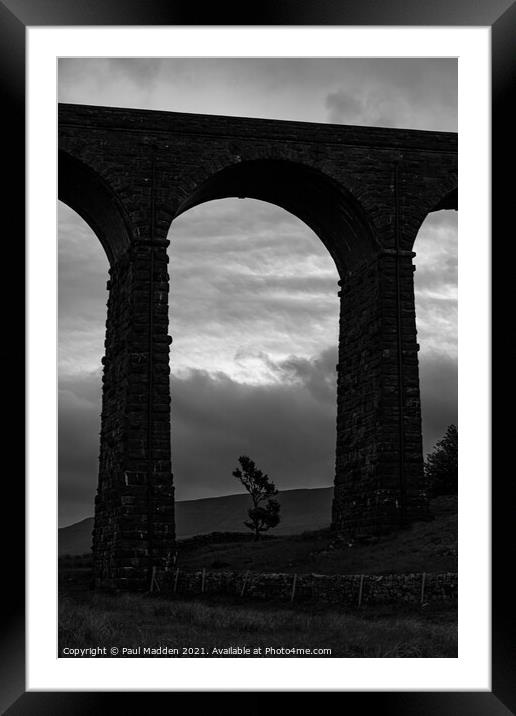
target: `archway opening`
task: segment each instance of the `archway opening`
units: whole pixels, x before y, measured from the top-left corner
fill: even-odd
[[[415,287],[416,319],[420,347],[419,358],[423,442],[423,452],[425,456],[432,450],[436,442],[442,438],[450,424],[457,424],[458,399],[457,388],[458,333],[457,312],[457,296],[458,292],[457,271],[458,252],[457,237],[457,211],[453,210],[456,194],[455,190],[432,213],[428,214],[419,231],[414,248],[416,252],[415,264],[417,268],[414,278]]]
[[[223,530],[244,531],[245,514],[223,515],[219,524],[214,510],[212,520],[189,525],[180,502],[243,492],[243,488],[232,475],[240,455],[249,455],[263,471],[268,473],[280,491],[325,487],[326,499],[319,500],[320,511],[313,505],[311,520],[304,529],[328,527],[331,517],[331,495],[335,469],[336,371],[339,322],[338,273],[334,262],[322,242],[304,222],[282,208],[260,200],[227,198],[202,203],[200,194],[194,206],[173,221],[170,231],[170,332],[173,337],[171,356],[172,465],[176,499],[176,531],[179,538],[190,533]],[[276,532],[302,531],[304,525],[291,525],[287,509]]]
[[[58,388],[59,526],[65,526],[92,517],[95,493],[97,486],[102,377],[101,359],[104,353],[108,269],[109,265],[105,252],[97,236],[83,218],[61,200],[58,204]]]
[[[380,248],[364,211],[350,189],[335,181],[329,175],[298,162],[268,158],[242,161],[237,153],[228,166],[202,177],[193,191],[187,190],[187,196],[175,211],[176,217],[185,211],[204,202],[226,198],[251,198],[279,206],[306,224],[319,238],[333,258],[340,273],[361,263]],[[352,176],[347,179],[352,185]],[[235,145],[233,152],[239,151]]]
[[[127,250],[130,244],[130,233],[123,209],[119,200],[101,176],[75,157],[60,149],[58,155],[58,195],[60,200],[77,212],[97,236],[105,251],[110,263]]]

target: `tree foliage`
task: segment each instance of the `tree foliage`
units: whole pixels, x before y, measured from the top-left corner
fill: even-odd
[[[240,467],[234,470],[232,474],[241,482],[251,497],[253,505],[248,511],[249,520],[243,523],[254,532],[256,541],[260,534],[278,525],[280,520],[280,503],[272,498],[279,493],[274,484],[267,475],[257,468],[253,460],[246,456],[240,456],[238,460]]]
[[[431,496],[435,496],[457,494],[458,480],[458,434],[457,427],[451,423],[442,439],[436,443],[433,452],[428,455],[425,464],[425,474],[428,490]]]

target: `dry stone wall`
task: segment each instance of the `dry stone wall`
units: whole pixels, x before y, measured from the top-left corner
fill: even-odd
[[[421,573],[386,575],[336,575],[269,573],[222,571],[183,571],[179,569],[166,572],[156,572],[158,586],[162,592],[183,595],[219,594],[259,600],[351,606],[393,604],[435,604],[456,601],[458,592],[458,573]]]

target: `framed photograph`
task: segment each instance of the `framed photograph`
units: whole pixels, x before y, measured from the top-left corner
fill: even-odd
[[[492,518],[491,451],[491,211],[494,238],[505,225],[509,187],[499,179],[511,146],[506,109],[511,97],[513,7],[444,7],[367,12],[356,6],[332,14],[309,6],[253,17],[192,23],[189,15],[148,3],[144,10],[106,5],[86,17],[68,7],[2,3],[6,135],[27,148],[26,178],[17,153],[8,214],[26,215],[27,341],[26,622],[20,611],[23,553],[14,559],[3,706],[10,713],[97,713],[108,692],[148,692],[333,691],[401,713],[508,713],[515,708],[511,619],[495,583],[511,545],[509,505],[493,502],[500,514]],[[498,321],[511,300],[499,278]],[[12,332],[17,352],[24,341],[17,323]],[[506,352],[505,337],[495,334],[495,350]],[[19,206],[26,180],[26,210]]]

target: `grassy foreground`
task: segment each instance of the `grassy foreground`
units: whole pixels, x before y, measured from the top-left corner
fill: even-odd
[[[255,542],[244,540],[227,543],[199,543],[195,540],[185,540],[178,542],[178,567],[189,570],[199,570],[203,568],[210,570],[224,569],[239,571],[250,571],[334,574],[389,574],[419,572],[456,572],[458,564],[457,555],[457,497],[442,497],[432,500],[431,507],[435,519],[429,522],[420,522],[367,543],[355,542],[338,538],[328,530],[285,536],[274,536],[272,529],[270,538]]]
[[[276,605],[253,606],[192,600],[175,600],[140,594],[113,595],[93,593],[78,600],[70,596],[61,596],[59,607],[59,656],[69,656],[63,649],[88,649],[94,647],[105,647],[105,652],[87,653],[74,652],[74,656],[161,657],[286,657],[368,657],[385,658],[414,657],[457,657],[457,631],[456,610],[449,609],[443,612],[394,614],[369,608],[351,613],[332,611],[302,611]],[[330,649],[332,653],[267,652],[266,649]],[[145,647],[151,649],[168,646],[169,652],[143,653]],[[223,652],[231,648],[250,649],[250,653]],[[136,650],[140,646],[140,652],[123,652],[123,648]],[[119,653],[109,653],[114,646]]]
[[[286,536],[274,536],[274,530],[267,534],[267,538],[254,543],[251,534],[234,534],[231,540],[214,541],[210,535],[199,538],[179,540],[177,544],[178,554],[177,567],[188,570],[223,570],[269,572],[335,574],[394,574],[416,572],[456,572],[458,567],[457,548],[457,498],[452,496],[435,498],[430,503],[435,520],[416,523],[407,528],[368,542],[351,541],[337,538],[329,529]],[[60,557],[60,568],[63,578],[73,577],[78,578],[82,569],[87,582],[87,568],[91,569],[92,559],[91,554],[82,556]]]

